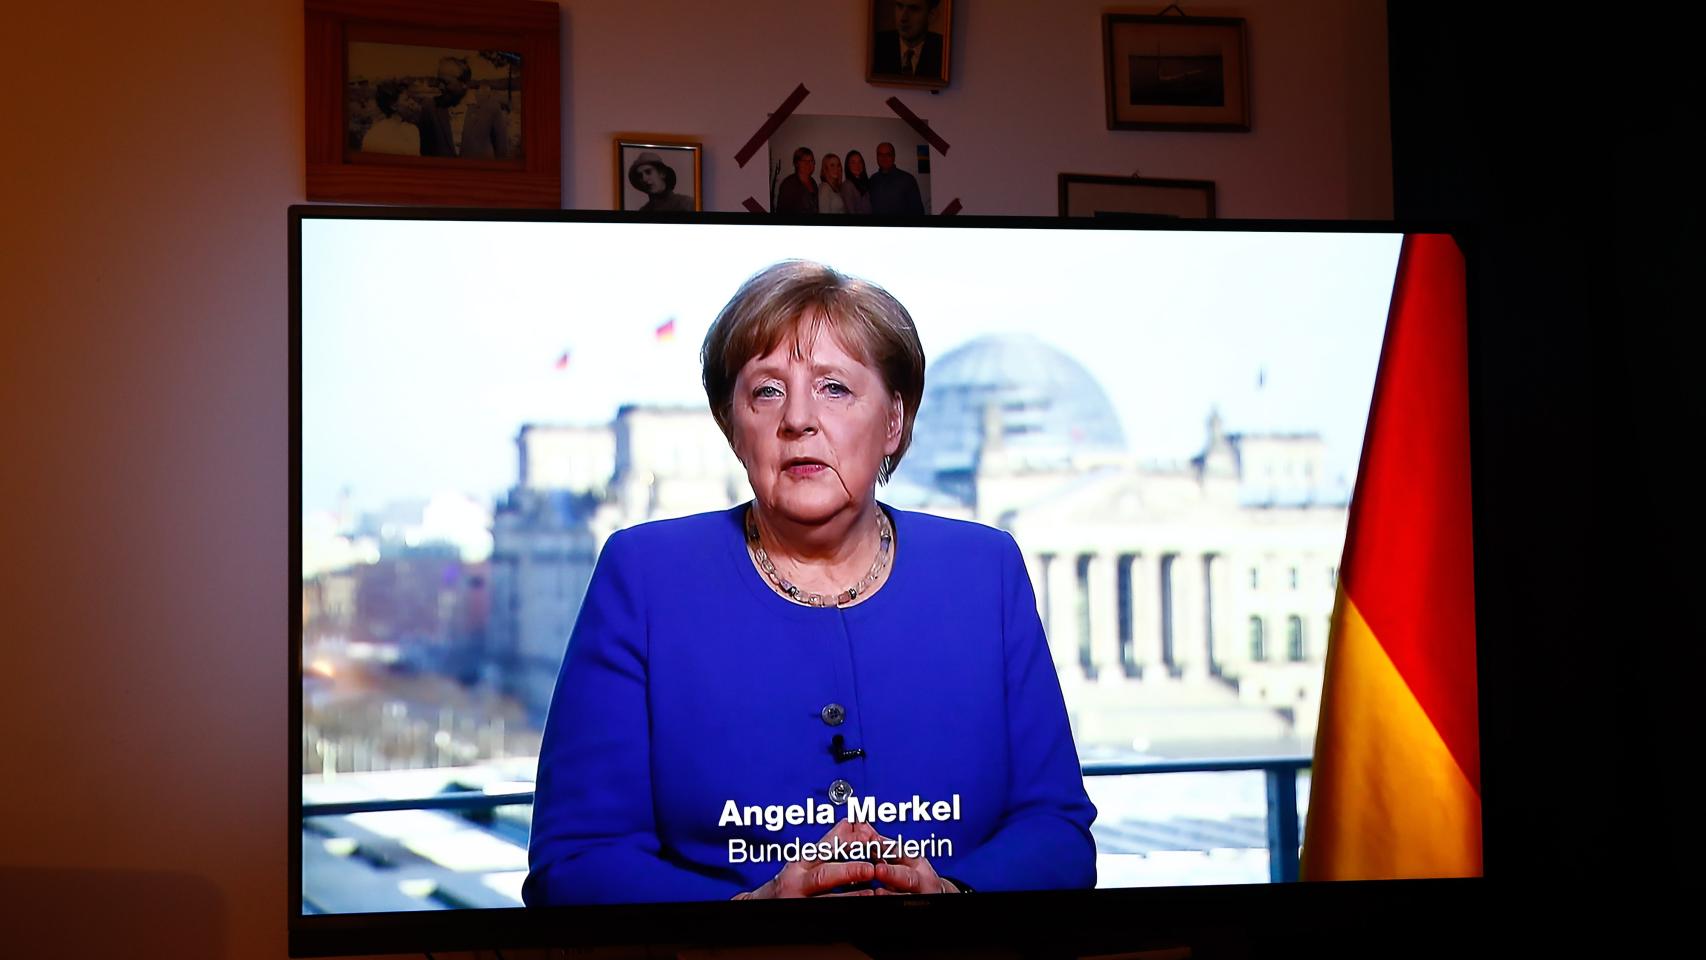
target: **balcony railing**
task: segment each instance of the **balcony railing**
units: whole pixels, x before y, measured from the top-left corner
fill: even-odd
[[[1092,761],[1081,764],[1084,777],[1224,772],[1260,772],[1264,775],[1266,790],[1266,833],[1270,881],[1276,883],[1297,881],[1299,874],[1299,856],[1301,829],[1298,807],[1297,774],[1311,766],[1311,758],[1304,756],[1129,762]]]
[[[1262,772],[1266,783],[1267,847],[1271,882],[1295,882],[1298,878],[1301,833],[1296,782],[1298,773],[1312,765],[1309,757],[1301,756],[1131,762],[1093,761],[1080,764],[1084,777],[1124,776],[1224,772]],[[452,791],[422,797],[314,803],[304,803],[303,818],[408,810],[431,810],[465,812],[489,811],[500,807],[533,804],[533,791],[490,793],[478,791]]]

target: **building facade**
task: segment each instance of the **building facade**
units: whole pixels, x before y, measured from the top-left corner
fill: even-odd
[[[1176,463],[1142,462],[1127,451],[1119,417],[1098,383],[1073,359],[1032,338],[1001,336],[974,340],[933,362],[911,449],[881,499],[891,505],[986,523],[1011,531],[1022,551],[1082,752],[1188,754],[1309,750],[1318,711],[1321,673],[1347,514],[1344,494],[1325,483],[1325,445],[1310,431],[1227,432],[1219,414],[1210,413],[1201,451]],[[640,522],[726,508],[751,497],[745,474],[707,410],[629,406],[605,426],[527,425],[518,434],[518,483],[494,518],[492,676],[542,719],[598,550],[611,532]]]

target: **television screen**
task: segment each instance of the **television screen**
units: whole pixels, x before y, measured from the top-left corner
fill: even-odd
[[[1322,731],[1338,707],[1327,655],[1352,620],[1393,648],[1395,615],[1350,604],[1340,577],[1354,520],[1369,423],[1409,237],[1390,229],[1315,225],[1152,225],[958,217],[903,225],[587,215],[299,208],[293,211],[293,523],[297,525],[293,580],[293,931],[332,930],[330,917],[506,910],[580,917],[621,904],[717,904],[714,923],[740,923],[741,901],[1261,885],[1298,880]],[[1467,675],[1386,659],[1465,782],[1476,790],[1472,598]],[[1479,873],[1479,860],[1376,858],[1330,876],[1405,878]],[[1453,697],[1469,705],[1466,728],[1441,712]],[[1443,295],[1461,326],[1461,284]]]

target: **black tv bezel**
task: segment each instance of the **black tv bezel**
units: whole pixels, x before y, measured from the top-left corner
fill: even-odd
[[[1447,937],[1480,921],[1495,901],[1498,804],[1498,762],[1488,736],[1488,647],[1479,630],[1489,603],[1482,550],[1483,510],[1474,514],[1479,728],[1481,735],[1484,869],[1482,877],[1129,888],[784,902],[676,903],[310,915],[302,914],[302,690],[300,577],[302,561],[302,351],[301,228],[304,220],[382,220],[838,226],[844,228],[1002,229],[1300,233],[1449,234],[1465,257],[1469,361],[1472,502],[1479,505],[1488,481],[1475,469],[1477,424],[1489,414],[1476,405],[1478,366],[1473,230],[1461,223],[1400,223],[1388,220],[1191,220],[1141,217],[1078,218],[962,215],[915,218],[809,218],[730,213],[659,215],[597,211],[370,206],[298,204],[288,208],[289,286],[289,670],[288,951],[294,957],[508,948],[657,944],[720,946],[850,942],[867,949],[986,945],[1067,955],[1197,943],[1252,943],[1290,937],[1321,945],[1417,917],[1450,918],[1410,937]]]

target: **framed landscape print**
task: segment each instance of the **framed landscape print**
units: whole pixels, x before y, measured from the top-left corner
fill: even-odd
[[[1062,173],[1058,177],[1059,215],[1065,217],[1134,216],[1194,219],[1212,219],[1215,215],[1215,186],[1213,181]]]
[[[1250,125],[1245,22],[1242,18],[1158,16],[1107,13],[1103,15],[1107,128],[1117,130],[1249,131]]]

